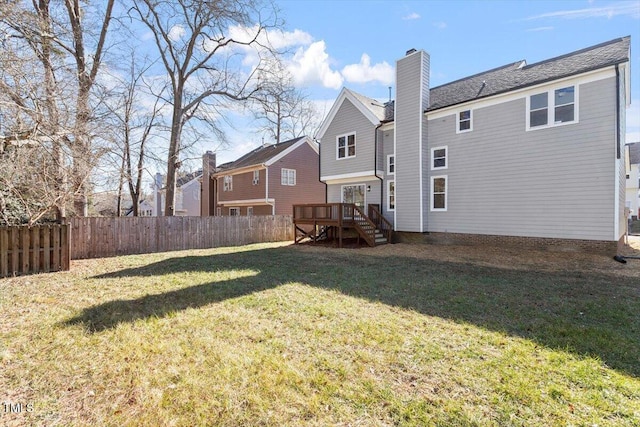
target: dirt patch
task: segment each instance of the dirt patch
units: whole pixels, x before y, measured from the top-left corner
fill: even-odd
[[[411,244],[403,243],[383,245],[372,248],[360,245],[355,241],[345,241],[345,248],[339,250],[335,244],[327,243],[304,244],[298,246],[304,250],[316,251],[337,250],[355,254],[359,253],[383,257],[398,256],[447,262],[454,262],[516,270],[531,271],[567,271],[604,273],[622,277],[640,277],[640,260],[628,259],[627,265],[616,262],[612,257],[576,252],[559,252],[527,250],[489,246],[465,246],[443,245]],[[630,236],[629,241],[620,253],[627,256],[640,256],[640,236]]]

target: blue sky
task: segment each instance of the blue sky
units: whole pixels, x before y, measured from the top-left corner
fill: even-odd
[[[431,56],[431,87],[523,59],[530,64],[627,35],[632,37],[631,81],[632,107],[628,111],[627,141],[640,141],[640,21],[640,1],[461,1],[348,1],[278,0],[277,4],[286,23],[284,30],[277,35],[278,43],[290,51],[288,63],[299,87],[303,88],[320,109],[320,115],[325,114],[343,86],[371,97],[386,100],[393,82],[395,62],[410,48],[425,49]],[[219,163],[234,159],[260,144],[263,135],[252,131],[252,124],[248,122],[239,130],[229,131],[230,147],[218,153]]]

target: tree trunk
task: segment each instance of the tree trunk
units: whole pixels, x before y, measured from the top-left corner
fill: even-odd
[[[174,93],[174,106],[172,118],[172,122],[170,140],[167,163],[167,171],[165,199],[165,216],[173,216],[175,210],[174,201],[177,170],[180,165],[179,162],[180,137],[182,129],[182,91],[177,89]]]

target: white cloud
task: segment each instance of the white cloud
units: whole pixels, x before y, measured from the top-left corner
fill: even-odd
[[[640,2],[636,1],[628,1],[615,3],[608,6],[598,7],[591,7],[582,9],[566,10],[546,13],[532,16],[524,19],[527,20],[534,20],[544,18],[580,19],[595,18],[605,18],[610,19],[616,16],[629,16],[635,19],[640,19]]]
[[[404,20],[416,20],[421,18],[421,17],[418,13],[414,12],[410,13],[410,14],[403,17],[401,18]]]
[[[326,43],[322,40],[310,44],[308,48],[300,47],[296,52],[291,60],[288,68],[292,75],[297,86],[307,86],[313,84],[320,84],[325,87],[335,89],[339,89],[343,83],[343,78],[339,72],[331,69],[329,56],[326,52]]]
[[[313,37],[309,34],[301,30],[296,29],[290,32],[277,29],[272,30],[261,31],[257,38],[257,42],[262,45],[269,46],[276,49],[284,49],[296,46],[310,45],[313,41]],[[256,25],[251,27],[235,26],[229,28],[229,37],[239,42],[248,43],[254,39],[260,28]]]
[[[175,25],[170,30],[168,34],[168,38],[173,42],[175,42],[179,40],[185,35],[186,31],[183,26]]]
[[[433,25],[436,28],[442,30],[446,28],[447,28],[447,26],[446,22],[445,22],[439,21],[441,22],[434,22]]]
[[[376,81],[385,84],[391,84],[394,80],[394,69],[386,62],[378,63],[372,66],[371,63],[370,58],[365,52],[361,57],[360,63],[345,66],[342,70],[342,74],[348,82],[357,83],[366,83]]]
[[[552,26],[547,26],[545,27],[539,27],[528,29],[527,28],[526,32],[537,32],[546,31],[550,31],[554,30],[554,27]]]
[[[279,30],[270,31],[265,34],[273,48],[280,49],[296,46],[303,46],[310,45],[313,41],[313,37],[305,31],[296,29],[291,32]]]

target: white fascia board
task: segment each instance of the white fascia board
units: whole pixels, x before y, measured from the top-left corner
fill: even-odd
[[[316,134],[316,139],[321,140],[336,115],[342,104],[345,100],[349,100],[373,125],[378,125],[380,122],[379,118],[369,109],[358,100],[348,89],[343,87],[342,91],[341,91],[328,114],[322,123]]]
[[[314,142],[308,136],[303,138],[299,141],[294,144],[290,147],[268,160],[263,165],[270,166],[286,156],[293,151],[306,143],[318,154],[319,150],[316,143]]]
[[[615,77],[615,65],[605,68],[589,72],[579,75],[575,75],[543,83],[488,97],[477,101],[473,100],[425,113],[429,120],[439,119],[454,114],[459,111],[463,110],[483,108],[523,98],[539,92],[541,88],[547,88],[555,86],[562,86],[569,82],[575,85],[579,85],[605,79],[606,78]]]
[[[245,206],[248,205],[262,205],[271,204],[275,203],[275,199],[249,199],[245,200],[223,201],[219,201],[218,204],[223,205]]]
[[[257,170],[265,169],[266,165],[264,163],[260,164],[256,164],[239,168],[224,170],[211,175],[213,177],[219,177],[231,175],[231,176],[252,171]]]
[[[322,182],[340,180],[347,179],[352,179],[356,178],[360,179],[369,177],[377,179],[376,175],[376,171],[372,170],[368,170],[370,171],[365,171],[352,173],[333,175],[321,176],[320,179]],[[383,173],[383,171],[378,171],[379,175]]]

